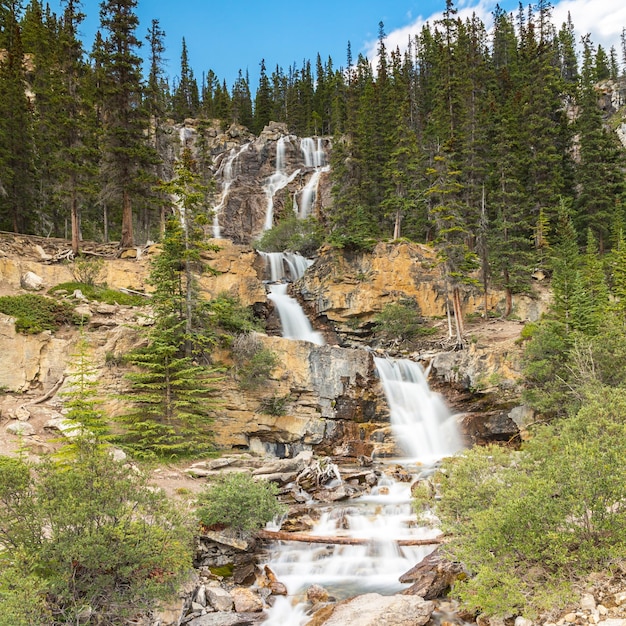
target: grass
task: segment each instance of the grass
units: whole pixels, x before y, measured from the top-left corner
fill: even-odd
[[[55,286],[48,291],[49,295],[54,295],[61,291],[66,291],[70,294],[74,293],[76,290],[80,290],[87,299],[113,305],[141,306],[146,305],[148,301],[146,297],[126,293],[100,285],[95,285],[79,282],[66,282]]]

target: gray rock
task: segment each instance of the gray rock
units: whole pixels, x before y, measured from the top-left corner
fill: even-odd
[[[24,406],[20,406],[16,408],[15,413],[15,418],[20,421],[27,421],[30,419],[31,415],[29,410]]]
[[[44,288],[44,282],[42,278],[33,272],[29,271],[21,276],[20,281],[20,285],[23,289],[31,291],[38,291]]]
[[[84,319],[90,319],[93,315],[91,310],[88,304],[82,304],[74,308],[74,313]]]
[[[515,618],[514,626],[533,626],[533,622],[532,621],[521,616],[519,616]]]
[[[355,598],[347,602],[337,605],[328,620],[324,622],[324,626],[382,626],[422,626],[429,621],[434,609],[434,603],[423,599],[417,596],[384,596],[374,593],[370,593]]]
[[[234,602],[235,611],[239,613],[255,613],[263,611],[263,603],[260,597],[250,589],[243,587],[235,587],[230,592],[233,598]]]
[[[626,619],[612,618],[614,619],[609,619],[598,622],[598,626],[626,626]]]
[[[6,432],[19,436],[31,436],[35,434],[35,429],[30,423],[22,421],[11,422],[6,428]]]
[[[206,597],[207,601],[216,611],[223,612],[228,612],[233,610],[234,603],[233,598],[229,592],[219,587],[208,587],[206,590]]]
[[[187,623],[190,626],[252,626],[256,624],[260,624],[265,618],[262,613],[250,614],[224,613],[212,613],[196,618]]]
[[[108,304],[102,303],[97,306],[96,311],[98,314],[105,315],[114,315],[117,310],[117,306]]]
[[[580,601],[580,606],[582,610],[588,611],[590,612],[596,610],[596,602],[594,596],[591,594],[583,594]]]

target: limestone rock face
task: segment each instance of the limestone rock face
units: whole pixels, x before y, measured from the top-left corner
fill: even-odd
[[[269,381],[261,388],[253,392],[243,393],[235,380],[227,380],[221,389],[223,402],[214,425],[218,439],[226,446],[247,447],[258,452],[271,452],[281,456],[295,456],[301,449],[314,447],[319,452],[332,453],[337,448],[350,442],[350,456],[371,455],[374,446],[369,437],[387,418],[387,409],[382,389],[375,375],[373,360],[369,352],[345,349],[335,346],[318,346],[310,343],[274,337],[259,336],[263,344],[277,356],[279,364]],[[290,396],[284,414],[271,415],[260,411],[263,399],[274,396]]]
[[[69,344],[67,340],[54,335],[48,331],[34,335],[24,335],[16,332],[14,318],[0,314],[0,387],[4,387],[10,391],[26,391],[34,384],[40,384],[46,389],[58,381],[62,377],[69,355]]]
[[[317,315],[324,316],[338,325],[340,330],[350,331],[357,325],[372,321],[376,313],[380,312],[386,304],[405,299],[415,299],[424,317],[446,316],[446,297],[444,285],[434,250],[424,245],[405,242],[391,243],[379,243],[371,253],[346,253],[327,248],[322,250],[320,256],[297,285],[305,301],[309,303]],[[468,288],[462,293],[465,313],[473,313],[483,305],[482,297],[477,289]],[[496,297],[490,297],[489,306],[496,306]]]

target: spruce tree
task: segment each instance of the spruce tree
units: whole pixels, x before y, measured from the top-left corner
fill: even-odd
[[[121,418],[124,428],[120,442],[136,455],[144,457],[172,457],[208,454],[212,449],[210,425],[214,404],[211,400],[219,380],[216,369],[203,365],[210,342],[202,322],[203,307],[198,297],[195,273],[201,269],[202,218],[196,213],[203,196],[187,152],[178,168],[176,177],[167,186],[167,191],[179,199],[177,206],[167,222],[160,252],[151,264],[150,283],[154,288],[152,300],[155,324],[148,334],[148,345],[132,353],[128,360],[139,369],[128,376],[131,384],[130,395],[135,408]]]
[[[121,226],[120,246],[125,248],[134,246],[133,223],[133,203],[147,195],[147,167],[156,158],[146,141],[148,118],[142,102],[141,69],[141,60],[136,51],[141,44],[135,33],[139,22],[135,12],[137,0],[103,0],[100,9],[101,26],[107,35],[99,52],[101,56],[97,61],[101,67],[101,88],[103,115],[103,158],[102,167],[104,176],[108,182],[108,196],[120,206],[122,215]]]

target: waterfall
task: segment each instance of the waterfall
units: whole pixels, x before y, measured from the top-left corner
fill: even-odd
[[[265,261],[266,267],[269,271],[269,280],[272,282],[278,282],[284,279],[295,281],[302,277],[307,268],[314,262],[296,253],[278,252],[258,252]]]
[[[331,168],[325,164],[325,154],[322,148],[322,141],[319,137],[316,144],[313,138],[301,138],[301,149],[305,163],[305,167],[315,169],[305,186],[300,193],[300,201],[296,197],[295,207],[298,217],[304,219],[310,215],[316,199],[320,176],[324,172],[328,172]]]
[[[299,169],[289,175],[285,172],[285,158],[286,150],[285,145],[289,137],[281,136],[278,140],[276,146],[276,162],[275,171],[271,176],[267,178],[264,184],[264,189],[267,199],[267,206],[264,226],[264,230],[269,230],[273,225],[274,197],[276,193],[287,186],[299,173]]]
[[[313,138],[309,137],[307,138],[302,138],[300,145],[305,163],[305,167],[314,168],[319,168],[325,165],[325,154],[322,148],[322,141],[319,137],[316,142]]]
[[[399,583],[399,577],[428,555],[436,546],[399,546],[397,539],[426,539],[439,535],[438,529],[414,526],[414,514],[411,508],[410,484],[397,482],[384,475],[370,494],[324,512],[309,534],[316,536],[341,536],[372,539],[363,545],[336,545],[293,543],[278,544],[272,547],[268,565],[280,581],[286,585],[290,598],[276,598],[276,603],[270,610],[265,626],[303,626],[311,618],[305,615],[303,603],[292,605],[292,600],[302,602],[307,588],[316,583],[323,587],[338,600],[369,592],[388,594],[398,593],[408,585]]]
[[[375,364],[384,389],[390,411],[392,426],[395,438],[403,452],[411,458],[428,463],[453,454],[463,447],[455,418],[449,411],[440,395],[430,390],[423,369],[418,363],[405,359],[396,360],[392,359],[374,358]]]
[[[279,314],[282,328],[282,336],[290,339],[308,341],[320,345],[324,345],[324,341],[320,333],[313,331],[311,324],[305,314],[297,300],[287,295],[288,284],[275,284],[270,286],[270,292],[268,297],[274,304]]]
[[[236,162],[239,156],[249,147],[248,143],[242,145],[239,149],[232,148],[228,157],[222,160],[222,163],[216,174],[216,178],[221,175],[222,181],[222,189],[219,203],[213,209],[213,238],[221,238],[221,231],[219,221],[220,214],[227,202],[229,195],[231,186],[236,176]]]

